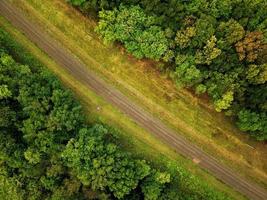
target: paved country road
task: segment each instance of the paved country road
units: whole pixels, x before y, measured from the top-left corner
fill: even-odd
[[[196,160],[199,166],[208,171],[217,178],[249,198],[257,200],[267,200],[267,191],[255,184],[241,177],[229,168],[222,164],[212,157],[208,155],[199,148],[191,143],[174,131],[163,124],[161,121],[142,109],[117,90],[99,78],[94,72],[88,71],[85,65],[69,52],[55,40],[47,35],[41,28],[27,20],[15,7],[6,0],[0,0],[0,14],[10,21],[14,26],[20,30],[32,41],[52,58],[63,68],[71,73],[73,77],[87,85],[89,89],[93,90],[97,94],[129,116],[131,118],[138,124],[169,146],[174,149],[180,154],[192,160]]]

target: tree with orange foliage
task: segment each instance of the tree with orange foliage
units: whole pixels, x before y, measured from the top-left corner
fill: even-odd
[[[260,58],[260,55],[262,58],[265,51],[266,53],[267,47],[267,43],[263,40],[264,38],[263,33],[259,31],[253,31],[255,32],[250,32],[246,34],[245,38],[241,41],[237,42],[235,46],[236,48],[236,50],[239,56],[239,60],[241,61],[245,59],[245,60],[249,62],[253,62]]]

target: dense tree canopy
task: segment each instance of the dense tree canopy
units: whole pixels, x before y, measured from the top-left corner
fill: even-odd
[[[113,136],[114,129],[98,123],[87,124],[80,103],[75,100],[70,91],[63,87],[58,79],[20,46],[0,27],[0,199],[7,200],[36,200],[43,199],[50,200],[119,199],[145,199],[149,200],[174,198],[179,199],[189,198],[194,199],[215,199],[207,194],[214,193],[217,199],[229,199],[226,195],[201,183],[196,188],[174,189],[183,183],[172,183],[172,177],[168,171],[157,169],[143,159],[133,157],[118,145],[119,143]],[[174,172],[175,177],[183,175],[186,169]],[[192,182],[199,179],[195,178]]]
[[[149,58],[166,62],[166,67],[170,67],[170,76],[179,87],[195,87],[197,94],[207,92],[213,101],[217,112],[225,111],[229,115],[234,116],[240,129],[249,132],[259,140],[265,140],[267,136],[265,124],[267,112],[266,107],[267,98],[265,94],[267,85],[266,81],[267,61],[267,0],[209,0],[194,0],[190,1],[170,0],[163,1],[155,0],[114,0],[110,1],[104,0],[84,0],[80,1],[68,0],[84,12],[97,13],[99,18],[99,23],[97,30],[107,43],[117,41],[123,43],[128,51],[138,58]],[[255,116],[263,123],[244,120],[248,115]]]
[[[83,199],[98,198],[98,196],[122,199],[127,195],[132,195],[132,191],[139,187],[145,178],[152,176],[151,167],[143,160],[136,159],[119,148],[117,144],[110,142],[111,132],[102,125],[96,124],[86,125],[80,104],[75,100],[70,92],[62,87],[58,79],[48,71],[32,60],[29,56],[19,55],[14,52],[20,52],[7,34],[0,29],[0,108],[0,199]],[[158,187],[164,187],[165,182],[161,182]],[[88,197],[86,191],[94,192]]]
[[[63,157],[67,164],[67,166],[71,168],[84,185],[88,185],[95,190],[102,190],[108,187],[116,197],[121,198],[130,193],[131,190],[136,188],[138,184],[138,181],[150,174],[150,167],[143,161],[133,160],[126,154],[119,150],[117,146],[104,140],[105,136],[109,131],[100,125],[96,125],[89,129],[84,128],[79,131],[79,138],[76,140],[70,140],[67,145],[63,153]]]
[[[100,11],[99,15],[103,20],[98,25],[97,32],[101,33],[106,43],[109,42],[119,41],[123,43],[128,51],[138,58],[143,58],[145,57],[154,59],[159,60],[166,51],[168,47],[168,43],[167,39],[164,34],[163,30],[157,25],[156,18],[151,16],[147,16],[142,9],[138,6],[134,6],[129,8],[124,6],[120,6],[119,9],[115,9],[112,11]]]

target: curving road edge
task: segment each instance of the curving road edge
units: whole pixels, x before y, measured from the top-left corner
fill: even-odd
[[[191,143],[171,129],[164,125],[161,121],[142,109],[117,90],[102,80],[93,72],[88,70],[83,63],[65,49],[65,48],[52,38],[47,35],[40,27],[27,20],[13,5],[6,0],[0,0],[0,14],[10,21],[14,26],[20,30],[32,41],[52,58],[63,68],[71,73],[73,77],[87,85],[92,90],[97,94],[101,96],[113,105],[117,107],[135,121],[139,125],[147,130],[182,155],[193,160],[197,160],[199,166],[208,171],[218,179],[230,186],[250,199],[259,200],[267,200],[267,191],[255,184],[241,177],[229,168],[204,152],[198,147]]]

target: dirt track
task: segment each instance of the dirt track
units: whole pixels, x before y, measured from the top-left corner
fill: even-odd
[[[81,62],[56,41],[50,37],[36,25],[27,20],[21,13],[5,0],[0,0],[0,14],[6,18],[16,27],[23,32],[24,32],[27,37],[43,50],[61,66],[68,71],[78,80],[84,83],[97,94],[103,97],[107,101],[117,107],[140,125],[181,154],[188,158],[197,160],[199,166],[200,166],[208,171],[220,180],[251,199],[260,200],[267,200],[267,192],[262,188],[242,178],[230,169],[217,161],[213,158],[202,151],[201,149],[189,142],[184,138],[167,127],[160,121],[142,109],[117,90],[100,79],[94,72],[88,71],[82,62]]]

